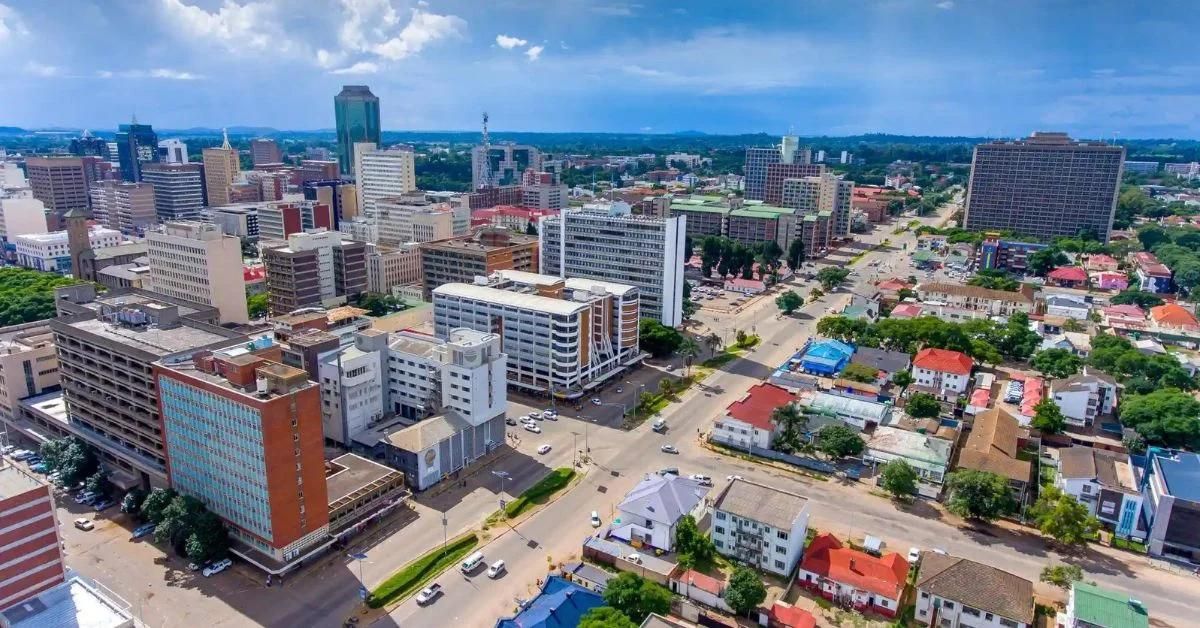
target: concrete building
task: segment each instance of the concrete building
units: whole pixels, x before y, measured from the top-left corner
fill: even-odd
[[[1036,132],[1026,140],[998,141],[978,145],[975,149],[964,209],[964,227],[972,231],[1009,231],[1050,241],[1057,237],[1074,237],[1083,232],[1090,233],[1103,243],[1108,241],[1115,211],[1125,155],[1124,147],[1097,142],[1073,141],[1064,133]]]
[[[501,347],[502,337],[497,334],[454,327],[443,340],[406,329],[391,336],[388,360],[389,412],[404,418],[418,420],[439,412],[452,411],[473,422],[491,419],[504,413],[507,406],[505,376],[508,357]]]
[[[353,182],[335,177],[334,179],[306,181],[301,188],[303,198],[307,201],[311,201],[328,206],[332,209],[334,225],[338,226],[343,219],[351,219],[360,217],[361,213],[357,190]]]
[[[1159,162],[1155,161],[1136,161],[1124,160],[1124,172],[1143,174],[1154,174],[1158,172],[1159,168]]]
[[[112,473],[110,480],[121,489],[136,486],[165,486],[167,477],[163,426],[158,405],[158,389],[151,364],[161,359],[192,355],[195,351],[225,346],[242,336],[215,325],[219,317],[217,309],[140,291],[97,295],[91,283],[56,289],[59,317],[49,321],[57,350],[64,397],[69,414],[68,430],[95,447]]]
[[[1116,408],[1118,385],[1112,377],[1100,372],[1090,372],[1085,368],[1083,373],[1068,378],[1052,380],[1050,384],[1050,395],[1062,413],[1068,424],[1079,427],[1090,427],[1099,415],[1111,415]]]
[[[368,276],[367,292],[390,294],[393,287],[419,283],[421,279],[421,267],[420,248],[413,244],[403,245],[397,248],[389,248],[373,245],[367,245],[366,253]]]
[[[184,141],[180,139],[167,139],[158,142],[158,162],[166,164],[185,164],[189,163],[188,147]]]
[[[309,380],[305,372],[276,362],[280,350],[267,337],[210,351],[161,359],[153,365],[161,412],[171,486],[180,493],[196,497],[227,523],[232,538],[278,561],[289,561],[328,535],[328,505],[318,384]]]
[[[142,168],[145,164],[159,161],[157,136],[151,125],[139,124],[135,117],[130,124],[120,124],[115,137],[115,142],[117,146],[117,155],[123,181],[138,182],[142,180],[141,175]]]
[[[286,245],[263,248],[262,257],[266,270],[271,313],[278,315],[307,307],[339,305],[367,290],[366,244],[343,239],[339,232],[316,229],[289,235]]]
[[[4,565],[4,578],[0,583],[0,610],[6,610],[63,583],[66,579],[67,573],[51,487],[45,482],[5,460],[0,467],[0,529],[4,530],[3,538],[4,544],[0,549],[0,564]]]
[[[378,245],[394,248],[408,243],[438,240],[454,237],[466,233],[455,233],[453,215],[448,204],[430,202],[423,192],[417,191],[397,196],[374,199],[373,216],[368,215],[367,221],[374,220]]]
[[[254,241],[258,240],[260,236],[258,203],[240,206],[225,206],[211,210],[211,220],[213,224],[219,227],[222,232],[227,235]]]
[[[145,164],[142,169],[142,181],[153,186],[154,192],[155,209],[160,222],[172,220],[186,220],[198,217],[205,203],[205,195],[203,165],[194,163],[184,164]]]
[[[1096,516],[1108,531],[1119,537],[1145,541],[1147,534],[1146,520],[1142,517],[1143,499],[1140,487],[1142,478],[1141,471],[1131,460],[1129,455],[1085,446],[1077,446],[1059,449],[1059,466],[1056,472],[1055,486],[1087,507],[1090,514]]]
[[[52,333],[44,320],[0,328],[0,413],[9,417],[16,416],[19,401],[58,389],[60,384],[57,354]]]
[[[238,182],[240,170],[240,161],[238,152],[231,147],[226,133],[222,146],[214,148],[205,148],[202,152],[205,186],[208,205],[214,207],[231,204],[231,187]]]
[[[730,404],[723,415],[715,421],[709,435],[711,441],[734,446],[752,453],[755,449],[770,450],[776,431],[776,427],[771,417],[776,408],[795,403],[796,397],[787,389],[764,381],[751,387],[743,398]]]
[[[250,149],[253,167],[257,169],[261,166],[269,164],[278,164],[283,162],[283,156],[278,144],[274,139],[266,138],[256,138],[251,140],[250,145]]]
[[[363,213],[368,219],[376,217],[376,204],[380,199],[404,196],[417,190],[414,153],[410,147],[396,147],[387,149],[356,150],[355,182],[357,190],[357,196]],[[356,149],[364,145],[356,144]]]
[[[90,189],[90,195],[93,217],[98,223],[126,234],[137,235],[145,232],[147,228],[158,222],[156,206],[156,188],[148,182],[135,183],[112,181],[104,181],[96,184]]]
[[[1137,280],[1137,288],[1143,291],[1155,293],[1166,293],[1171,290],[1172,276],[1170,269],[1160,262],[1153,253],[1143,251],[1131,254]]]
[[[354,438],[382,419],[390,406],[388,383],[388,334],[379,330],[367,329],[355,335],[353,345],[328,352],[319,358],[318,372],[321,391],[323,435],[326,440],[348,446]]]
[[[1119,591],[1102,588],[1094,584],[1085,582],[1076,582],[1072,585],[1065,610],[1055,615],[1056,628],[1148,628],[1150,624],[1148,611],[1142,602]]]
[[[1032,476],[1032,462],[1019,456],[1022,434],[1018,420],[1010,413],[998,407],[976,414],[972,427],[959,453],[958,468],[989,472],[1006,478],[1018,504],[1023,504]]]
[[[10,239],[15,247],[17,265],[36,270],[66,274],[73,272],[73,266],[67,230],[47,233],[27,234]],[[118,231],[103,227],[93,226],[87,229],[89,245],[93,250],[120,245],[123,241],[123,235]]]
[[[219,310],[221,322],[243,324],[249,321],[240,241],[237,237],[225,235],[215,224],[195,222],[168,222],[160,228],[147,233],[148,253],[152,291],[172,297],[189,300],[213,306]]]
[[[537,173],[532,182],[524,184],[522,188],[522,206],[538,210],[560,210],[566,207],[569,195],[568,186],[554,182],[555,177],[548,173]]]
[[[799,563],[807,537],[809,515],[807,498],[791,492],[734,477],[721,492],[712,504],[712,541],[718,552],[762,570],[788,579]]]
[[[682,324],[683,284],[683,265],[690,253],[684,251],[686,217],[658,218],[610,212],[612,206],[594,205],[578,210],[567,210],[556,216],[547,216],[539,221],[538,232],[541,273],[583,279],[595,279],[636,286],[641,297],[642,314],[672,327]]]
[[[492,145],[478,145],[472,148],[471,158],[472,162],[472,189],[477,190],[484,187],[499,187],[517,185],[521,183],[523,173],[531,168],[535,171],[542,171],[542,154],[536,147],[509,143]]]
[[[699,522],[705,509],[705,497],[710,490],[695,480],[672,474],[651,474],[640,481],[623,499],[616,507],[617,515],[614,520],[619,519],[621,523],[610,526],[608,535],[631,543],[668,552],[675,546],[675,530],[680,519],[690,514]]]
[[[357,143],[368,142],[380,145],[380,101],[366,85],[344,85],[341,91],[334,98],[335,117],[337,140],[338,165],[341,172],[352,176],[356,175],[353,157],[353,146]]]
[[[938,552],[923,552],[916,580],[915,619],[923,625],[950,628],[1031,628],[1034,624],[1033,582],[992,566]]]
[[[508,355],[508,378],[510,386],[575,398],[639,362],[642,356],[638,347],[639,295],[634,286],[583,279],[566,279],[518,271],[499,271],[472,284],[452,283],[433,289],[435,331],[441,337],[446,337],[452,329],[463,327],[483,332],[497,332],[501,335],[503,352]]]
[[[974,365],[973,360],[965,354],[957,351],[927,348],[918,352],[912,360],[912,373],[915,385],[928,390],[940,398],[954,398],[966,392],[970,384],[970,375]]]
[[[42,234],[47,233],[46,209],[43,202],[29,195],[4,197],[0,194],[0,237],[10,242],[17,236],[31,234]]]
[[[1032,289],[1027,285],[1023,285],[1017,292],[1012,292],[954,283],[927,282],[918,285],[915,289],[921,302],[931,307],[943,306],[955,310],[961,310],[970,317],[988,318],[995,317],[1007,317],[1017,312],[1032,313],[1035,301]]]
[[[771,148],[747,148],[744,166],[745,178],[744,182],[745,190],[745,198],[751,200],[765,200],[767,169],[769,165],[780,163],[780,151],[778,147]]]
[[[820,215],[827,212],[832,217],[831,234],[833,238],[848,238],[850,233],[850,218],[854,187],[854,182],[838,178],[833,172],[824,172],[815,176],[785,178],[782,182],[778,203],[784,207],[797,209],[800,215]]]
[[[893,460],[902,460],[915,470],[921,482],[937,485],[941,485],[949,468],[954,445],[953,441],[935,436],[931,433],[923,433],[880,424],[866,440],[866,447],[863,454],[863,460],[884,465]]]
[[[1200,528],[1195,524],[1200,518],[1200,454],[1153,449],[1148,454],[1142,487],[1143,503],[1143,514],[1149,525],[1147,548],[1151,556],[1166,556],[1189,561],[1200,559]]]
[[[44,204],[49,214],[57,218],[74,209],[87,209],[89,205],[88,189],[91,183],[86,176],[82,158],[74,157],[27,157],[26,162],[26,170],[33,197]]]
[[[257,206],[257,225],[260,241],[286,241],[291,235],[314,229],[333,229],[335,216],[331,205],[314,201],[304,201],[300,202],[288,202],[268,203]]]
[[[499,270],[513,270],[535,272],[539,271],[538,237],[511,233],[506,230],[492,229],[482,229],[469,236],[420,244],[424,299],[429,300],[435,288],[448,283],[472,283],[476,276],[488,276]]]

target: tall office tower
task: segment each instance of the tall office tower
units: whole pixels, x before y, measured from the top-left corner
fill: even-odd
[[[543,218],[538,226],[541,273],[584,280],[595,279],[636,286],[641,296],[641,309],[643,317],[659,319],[664,325],[673,327],[682,324],[683,283],[683,266],[687,258],[684,249],[686,217],[658,218],[613,212],[613,205],[596,203]]]
[[[289,561],[328,537],[329,505],[325,473],[320,393],[317,383],[310,381],[305,371],[279,363],[280,351],[267,336],[183,359],[161,360],[153,365],[159,395],[171,484],[179,493],[196,497],[228,524],[231,536],[278,561]]]
[[[204,169],[205,186],[209,206],[216,207],[231,204],[231,187],[237,182],[240,170],[240,163],[238,153],[229,143],[226,132],[221,148],[204,148],[202,154]]]
[[[114,484],[128,488],[136,484],[166,486],[167,480],[163,427],[152,363],[161,359],[191,355],[198,350],[224,346],[245,338],[218,326],[218,310],[197,303],[141,292],[97,296],[93,284],[79,284],[55,290],[59,317],[49,320],[57,348],[63,391],[69,417],[68,429],[102,452],[102,457],[112,470]]]
[[[820,164],[794,163],[779,163],[767,165],[764,192],[762,200],[766,203],[777,206],[782,204],[782,193],[783,183],[786,179],[819,176],[825,171],[825,167]]]
[[[414,154],[409,146],[382,150],[357,151],[356,178],[357,194],[363,214],[370,220],[376,216],[376,204],[380,198],[397,197],[417,190]]]
[[[90,192],[93,219],[101,224],[126,234],[140,234],[148,227],[157,222],[155,188],[147,182],[133,183],[118,181],[102,181],[93,186]]]
[[[4,545],[0,549],[0,560],[4,565],[4,580],[0,582],[0,610],[6,610],[64,582],[67,574],[59,533],[53,493],[49,484],[5,460],[0,465],[0,527],[4,531]],[[73,624],[76,617],[72,616],[63,623]],[[30,613],[38,608],[38,604],[31,604]],[[17,625],[17,621],[10,624],[6,616],[5,625]],[[46,626],[57,623],[51,620]],[[20,616],[30,617],[28,613]]]
[[[334,99],[337,138],[338,144],[338,160],[341,172],[354,176],[353,145],[359,142],[371,142],[377,145],[381,144],[380,131],[381,133],[379,100],[366,85],[345,85],[342,90]]]
[[[453,237],[452,215],[448,204],[430,202],[422,191],[414,191],[391,197],[380,197],[375,200],[374,219],[377,237],[376,243],[388,247],[395,247],[412,242],[422,242]],[[436,213],[446,214],[444,229],[436,229],[434,234],[428,235],[428,227],[440,223],[431,217],[422,219],[424,237],[418,236],[414,229],[414,217],[418,215]]]
[[[170,164],[185,164],[189,163],[188,149],[186,143],[180,139],[168,139],[158,142],[158,148],[159,162]]]
[[[1074,237],[1084,232],[1106,243],[1109,239],[1122,176],[1125,148],[1098,142],[1074,141],[1064,133],[1036,132],[1025,140],[985,142],[975,148],[965,207],[965,228],[974,231],[1010,231],[1048,241],[1058,237]]]
[[[781,157],[779,148],[747,148],[744,166],[745,179],[744,184],[745,198],[749,200],[764,200],[766,187],[767,173],[767,166],[780,163]]]
[[[295,177],[295,183],[299,186],[303,186],[310,182],[332,180],[338,180],[340,175],[338,162],[334,160],[303,160],[298,168],[294,169]]]
[[[84,156],[80,158],[83,166],[85,179],[88,183],[89,187],[96,182],[100,181],[117,179],[113,169],[113,164],[98,156]]]
[[[163,164],[146,164],[142,169],[143,181],[153,186],[156,212],[159,222],[190,219],[198,217],[203,207],[204,192],[203,166],[197,163],[179,164]]]
[[[141,181],[141,170],[144,164],[158,161],[158,138],[151,125],[138,124],[135,117],[130,124],[121,124],[116,135],[117,155],[121,171],[121,175],[124,180],[134,182]]]
[[[48,233],[45,204],[31,196],[24,196],[0,197],[0,237],[11,242],[14,237],[30,234],[41,234]]]
[[[524,171],[530,168],[540,172],[542,168],[542,154],[536,147],[511,143],[501,144],[478,145],[472,148],[472,188],[477,189],[482,187],[520,185]]]
[[[526,178],[526,182],[522,187],[522,206],[533,209],[546,210],[560,210],[566,207],[569,193],[568,187],[560,183],[554,183],[554,174],[542,172],[533,173]]]
[[[435,334],[444,339],[452,329],[462,327],[501,335],[503,352],[508,356],[508,381],[511,386],[539,392],[579,393],[591,383],[610,377],[638,358],[639,293],[637,287],[589,279],[562,278],[520,271],[498,271],[483,282],[445,284],[433,290]]]
[[[253,167],[257,168],[266,164],[277,164],[283,162],[283,156],[278,144],[274,139],[264,138],[256,138],[251,140],[250,147]]]
[[[781,142],[779,146],[780,154],[780,163],[793,164],[809,164],[811,161],[811,150],[800,146],[798,137],[793,135],[786,135],[781,138]]]
[[[281,201],[288,190],[291,178],[290,173],[279,171],[250,171],[245,173],[246,183],[257,188],[259,198],[263,201],[269,202],[274,201]]]
[[[172,297],[196,301],[219,309],[221,323],[244,323],[249,322],[240,238],[223,233],[217,225],[205,222],[169,222],[146,234],[152,291]]]
[[[85,129],[81,137],[72,139],[69,146],[69,153],[76,156],[99,156],[111,161],[116,158],[116,155],[110,155],[108,143],[104,140],[96,137],[88,130]]]
[[[343,240],[340,232],[317,229],[312,231],[290,234],[286,245],[262,249],[262,256],[267,275],[270,308],[272,313],[278,315],[286,314],[300,308],[339,305],[367,290],[366,243]]]
[[[817,176],[797,177],[784,179],[780,194],[781,206],[796,209],[801,216],[815,214],[828,213],[831,219],[831,238],[849,238],[851,204],[854,185],[852,181],[839,178],[834,173],[826,171]]]
[[[53,218],[52,224],[57,226],[57,219],[73,209],[87,209],[89,205],[88,191],[89,185],[81,158],[53,157],[28,157],[26,161],[26,169],[33,196],[44,204],[48,212]]]
[[[465,237],[430,242],[420,243],[424,298],[428,300],[434,289],[446,283],[471,283],[476,276],[487,276],[499,270],[514,270],[537,272],[539,268],[538,257],[538,237],[512,233],[504,229],[485,228]]]

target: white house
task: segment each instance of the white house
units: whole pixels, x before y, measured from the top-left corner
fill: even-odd
[[[1058,316],[1078,320],[1087,320],[1091,310],[1091,304],[1087,302],[1086,297],[1080,295],[1065,293],[1047,294],[1044,299],[1046,306],[1046,316]]]
[[[1091,426],[1098,415],[1114,413],[1117,399],[1117,383],[1110,376],[1097,372],[1088,372],[1085,368],[1084,373],[1063,379],[1051,380],[1050,391],[1052,398],[1061,411],[1069,424],[1076,426]]]
[[[912,374],[917,386],[931,391],[939,397],[945,399],[956,398],[968,389],[973,362],[966,354],[956,351],[931,348],[926,348],[917,353],[913,360]]]
[[[796,401],[795,396],[785,388],[769,383],[759,383],[749,389],[745,397],[729,405],[723,416],[715,421],[710,436],[710,440],[749,450],[753,447],[761,450],[770,448],[775,427],[770,418],[775,409]]]
[[[609,531],[610,535],[628,542],[635,546],[648,546],[665,551],[673,549],[676,523],[685,515],[690,514],[699,521],[705,508],[704,499],[709,489],[696,481],[670,474],[648,476],[630,491],[617,507],[618,514]]]
[[[785,577],[790,576],[801,558],[807,533],[809,514],[807,497],[742,479],[735,478],[723,490],[714,502],[711,535],[718,552],[769,572]]]
[[[965,627],[978,628],[1028,628],[1034,624],[1033,582],[1000,569],[962,558],[935,552],[925,552],[922,557],[916,583],[917,588],[915,619],[925,625],[949,628]]]
[[[1129,455],[1083,446],[1059,449],[1059,467],[1056,473],[1055,485],[1081,503],[1118,537],[1145,540],[1148,530],[1142,512],[1142,495],[1139,490],[1140,480],[1140,469],[1130,461]]]
[[[733,613],[732,609],[723,598],[726,586],[725,582],[691,569],[681,571],[678,567],[669,580],[669,587],[672,592],[685,598],[699,603],[708,607],[717,609],[727,613]]]

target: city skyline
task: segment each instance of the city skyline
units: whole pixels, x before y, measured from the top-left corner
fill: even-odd
[[[333,128],[333,97],[343,84],[367,84],[381,98],[381,125],[388,131],[473,130],[486,108],[497,131],[780,133],[851,135],[868,132],[1015,137],[1037,130],[1060,130],[1082,138],[1200,138],[1200,77],[1185,60],[1186,5],[1167,2],[1131,9],[1118,3],[1063,5],[1016,3],[1000,16],[986,6],[948,0],[890,0],[845,7],[827,3],[762,3],[732,15],[718,2],[563,2],[552,5],[512,0],[492,9],[466,1],[349,0],[320,2],[298,12],[281,0],[234,1],[162,0],[148,3],[72,1],[73,10],[50,9],[26,0],[0,2],[0,79],[21,87],[7,103],[2,126],[114,128],[132,115],[159,128],[259,126],[296,130]],[[106,40],[102,56],[82,42]],[[61,42],[49,49],[37,41]]]

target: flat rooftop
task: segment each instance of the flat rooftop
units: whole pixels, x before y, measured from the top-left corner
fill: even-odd
[[[94,258],[98,260],[108,259],[121,256],[144,254],[148,253],[148,243],[144,242],[133,242],[94,250]]]
[[[398,471],[353,454],[345,454],[329,461],[336,468],[335,472],[326,477],[329,504],[333,504],[364,488],[393,476],[400,475]]]
[[[493,245],[481,243],[476,237],[466,238],[456,238],[420,243],[420,248],[425,249],[460,251],[474,251],[485,252],[514,247],[525,247],[537,244],[538,240],[537,236],[531,236],[520,234],[510,234],[508,242]]]
[[[102,591],[99,587],[76,576],[60,585],[42,593],[36,597],[5,610],[2,614],[10,628],[115,628],[132,625],[133,619],[129,605],[109,592]]]
[[[163,307],[174,306],[178,308],[179,317],[185,317],[200,311],[199,308],[188,305],[186,301],[178,300],[169,300],[165,297],[160,297],[134,292],[125,292],[117,295],[99,295],[92,301],[84,303],[78,303],[72,302],[72,304],[90,310],[98,312],[102,306],[108,306],[112,308],[119,308],[140,305],[156,304]],[[202,306],[204,304],[193,304]]]
[[[0,470],[0,499],[6,499],[45,486],[45,484],[33,476],[14,466],[6,463]]]
[[[433,290],[434,295],[450,296],[469,299],[558,315],[571,315],[591,306],[587,303],[577,302],[529,294],[518,293],[491,287],[459,283],[441,285]]]
[[[221,335],[184,324],[168,329],[148,326],[142,327],[132,327],[95,319],[90,319],[70,323],[70,326],[93,335],[162,357],[221,342],[231,340],[228,336]]]

